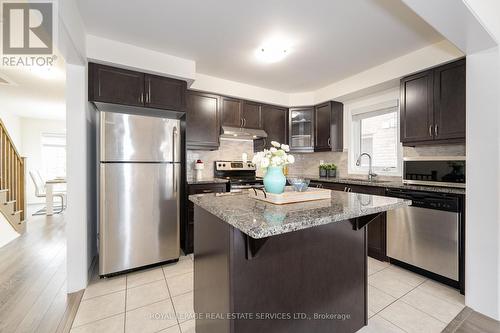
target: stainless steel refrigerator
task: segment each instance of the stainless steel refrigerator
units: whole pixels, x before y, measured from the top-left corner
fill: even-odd
[[[100,212],[99,233],[99,274],[103,276],[179,258],[179,227],[181,156],[180,120],[175,119],[100,111],[100,175],[99,183],[100,191],[99,208]]]

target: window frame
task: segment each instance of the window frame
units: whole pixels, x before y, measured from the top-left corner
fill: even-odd
[[[361,152],[361,119],[355,120],[363,115],[372,114],[372,116],[381,115],[393,112],[396,112],[397,118],[396,128],[397,134],[396,133],[397,163],[396,168],[389,170],[379,167],[373,167],[373,172],[382,176],[402,177],[403,153],[403,147],[400,141],[400,123],[399,100],[396,99],[363,107],[352,109],[349,120],[350,129],[350,147],[348,157],[348,174],[366,175],[368,172],[368,166],[356,166],[356,162],[358,157]]]

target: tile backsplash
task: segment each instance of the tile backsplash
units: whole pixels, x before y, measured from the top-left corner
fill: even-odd
[[[431,146],[409,147],[404,147],[403,150],[404,157],[434,156],[465,156],[466,152],[466,145],[433,145]]]
[[[214,161],[219,160],[241,160],[243,152],[248,154],[248,160],[253,159],[253,141],[245,140],[220,139],[220,146],[218,150],[211,151],[195,150],[188,150],[186,157],[186,173],[188,178],[191,178],[194,174],[194,163],[199,159],[203,161],[205,165],[205,169],[203,171],[203,177],[210,178],[208,177],[213,177],[214,171]]]
[[[249,141],[226,139],[221,139],[219,149],[214,151],[190,150],[187,151],[187,176],[192,177],[194,173],[193,166],[196,160],[200,159],[204,161],[205,165],[203,172],[203,177],[212,177],[214,170],[214,161],[219,160],[241,160],[243,153],[247,153],[249,161],[253,156],[253,142]],[[289,166],[289,173],[297,175],[317,175],[320,161],[327,163],[334,163],[338,166],[337,173],[337,177],[345,177],[352,176],[348,174],[348,152],[318,152],[316,153],[292,153],[295,157],[295,163]],[[409,147],[403,147],[403,157],[429,156],[465,156],[466,150],[465,145],[431,145],[433,146]],[[259,170],[258,175],[263,176]],[[380,177],[383,178],[395,178],[393,177]]]
[[[320,161],[324,161],[324,163],[333,163],[337,165],[337,176],[342,177],[347,176],[348,171],[347,164],[348,156],[346,152],[319,152],[315,153],[306,153],[300,154],[296,153],[292,153],[295,158],[295,163],[289,166],[289,170],[290,174],[301,175],[317,175],[319,172],[319,167]]]

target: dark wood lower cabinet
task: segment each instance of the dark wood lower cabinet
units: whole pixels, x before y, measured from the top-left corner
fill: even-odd
[[[261,239],[253,239],[200,207],[195,205],[195,221],[194,310],[199,316],[196,320],[196,333],[245,333],[268,332],[307,333],[356,332],[368,323],[367,297],[366,229],[353,230],[353,220],[333,223]]]
[[[379,215],[376,219],[369,224],[367,228],[368,237],[367,241],[368,245],[368,255],[378,260],[387,261],[388,259],[386,251],[386,232],[387,214],[385,213]],[[385,196],[385,188],[379,187],[346,184],[325,182],[313,182],[311,186],[315,186],[319,185],[324,188],[336,191],[341,191],[366,194]]]
[[[193,184],[187,185],[187,195],[185,201],[185,209],[184,218],[182,222],[181,220],[180,237],[181,248],[185,254],[193,253],[194,243],[194,208],[193,203],[189,201],[188,196],[194,194],[217,193],[223,193],[227,191],[227,184],[223,183],[213,183],[209,184]]]

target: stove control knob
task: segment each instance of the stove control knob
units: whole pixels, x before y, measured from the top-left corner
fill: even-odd
[[[226,164],[223,164],[223,167],[226,167]]]

